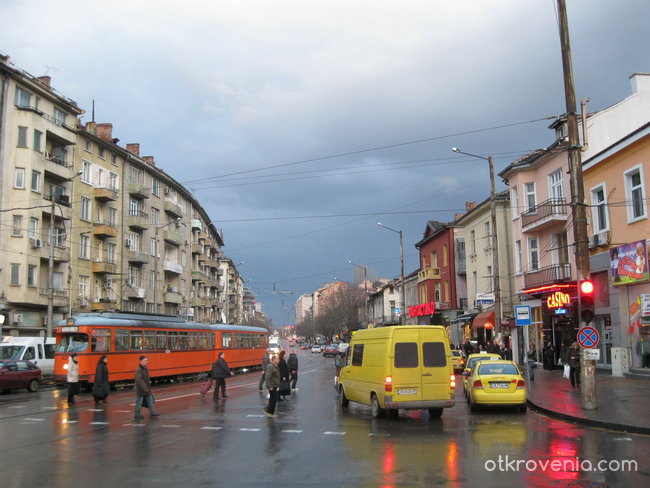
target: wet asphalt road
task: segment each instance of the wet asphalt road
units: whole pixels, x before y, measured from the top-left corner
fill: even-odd
[[[353,404],[346,410],[340,407],[333,387],[334,361],[306,351],[300,353],[299,389],[290,400],[279,404],[277,419],[267,419],[262,411],[267,399],[256,389],[260,373],[240,374],[228,380],[228,399],[213,403],[211,392],[203,399],[198,393],[199,383],[168,384],[155,387],[156,407],[161,416],[153,419],[145,409],[142,422],[133,421],[134,395],[132,389],[112,393],[106,409],[95,409],[89,394],[80,395],[76,406],[67,408],[64,390],[42,390],[34,394],[23,392],[0,394],[0,473],[3,487],[143,487],[154,486],[282,487],[304,486],[335,487],[382,487],[475,486],[479,487],[566,486],[650,486],[650,438],[583,428],[546,418],[530,411],[524,414],[506,410],[470,413],[459,387],[456,407],[446,410],[440,420],[429,420],[427,412],[400,412],[399,418],[373,419],[368,407]],[[567,464],[575,461],[636,460],[636,472],[588,472],[573,469]],[[536,469],[530,473],[521,462],[532,460],[537,462],[558,461],[567,465],[569,469]],[[520,460],[518,472],[512,460]]]

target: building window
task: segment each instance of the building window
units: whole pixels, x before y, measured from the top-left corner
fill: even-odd
[[[549,183],[549,194],[551,199],[558,200],[564,200],[563,177],[563,170],[560,168],[549,175],[548,179]]]
[[[515,273],[517,274],[521,274],[522,270],[522,256],[521,251],[522,253],[521,244],[521,240],[517,240],[516,242],[515,240]]]
[[[140,202],[138,199],[132,198],[130,199],[129,210],[129,215],[132,216],[140,216]]]
[[[89,259],[90,257],[90,238],[88,235],[82,234],[80,236],[80,252],[79,257],[83,259]]]
[[[118,183],[119,179],[118,175],[112,172],[109,172],[108,187],[110,189],[114,191],[118,191]]]
[[[140,233],[132,231],[128,231],[128,238],[130,241],[130,250],[135,251],[140,251],[141,249],[141,243],[142,237]]]
[[[519,217],[519,209],[518,194],[518,190],[516,186],[515,186],[511,188],[511,200],[512,218],[515,219]]]
[[[181,250],[181,263],[180,263],[183,267],[187,266],[187,252],[183,250],[182,252]]]
[[[31,186],[31,190],[37,192],[41,191],[40,190],[40,179],[41,175],[40,172],[32,170]]]
[[[31,94],[19,87],[16,87],[15,100],[15,105],[21,107],[31,107]]]
[[[109,207],[109,216],[108,225],[113,227],[117,227],[118,226],[117,213],[117,209],[112,207]]]
[[[22,237],[23,235],[23,216],[21,215],[13,215],[12,236],[18,237]]]
[[[159,196],[160,190],[160,183],[156,178],[152,178],[152,194],[156,196]]]
[[[118,165],[117,156],[116,154],[111,154],[111,164],[114,164],[112,165],[116,166]]]
[[[109,263],[117,263],[117,245],[114,243],[108,243],[107,246],[107,259]]]
[[[89,295],[89,277],[87,276],[79,276],[78,291],[80,297],[88,299]]]
[[[66,120],[67,114],[61,110],[55,107],[53,115],[55,120],[56,125],[62,126],[61,125],[66,125]]]
[[[448,248],[446,244],[444,244],[443,247],[443,266],[446,267],[448,266]]]
[[[11,266],[11,280],[10,284],[16,286],[16,285],[20,285],[20,264],[12,263]]]
[[[639,166],[625,172],[625,186],[628,214],[628,222],[633,222],[646,217],[646,207],[644,199],[643,177],[642,168]]]
[[[18,189],[24,189],[25,187],[25,169],[23,168],[15,168],[15,178],[14,187]]]
[[[31,217],[29,221],[28,237],[32,239],[36,239],[38,236],[39,225],[39,221],[36,217]]]
[[[89,161],[82,159],[82,171],[81,180],[86,183],[91,184],[92,184],[92,163]]]
[[[33,287],[37,286],[36,278],[37,276],[37,269],[38,269],[36,265],[28,265],[27,276],[27,286]]]
[[[151,208],[151,224],[157,226],[159,225],[160,221],[160,213],[159,209],[153,208]]]
[[[91,201],[89,198],[85,197],[81,197],[80,204],[80,218],[83,220],[90,221],[91,219]]]
[[[525,183],[524,187],[525,193],[525,211],[531,213],[535,212],[536,202],[535,185],[534,181],[529,183]]]
[[[142,171],[138,168],[131,166],[129,174],[129,182],[135,184],[141,184],[142,182]]]
[[[140,270],[138,267],[130,266],[129,265],[127,279],[129,284],[134,287],[140,287]]]
[[[156,272],[154,271],[150,271],[149,280],[149,288],[153,290],[155,288],[156,284]]]
[[[440,282],[435,282],[434,285],[434,301],[437,302],[441,302],[441,291]]]
[[[19,126],[18,129],[18,136],[17,147],[26,148],[27,146],[27,132],[28,128],[23,126]]]
[[[157,239],[154,237],[152,237],[151,240],[151,255],[155,257],[156,257],[158,253],[157,244]]]
[[[105,148],[100,146],[98,146],[98,155],[101,159],[105,159]]]
[[[604,184],[601,185],[591,189],[591,195],[592,214],[593,224],[593,230],[595,234],[609,230],[607,210],[607,206],[606,189]]]
[[[33,148],[35,151],[42,152],[42,137],[43,133],[42,132],[38,130],[34,130],[34,135]]]
[[[471,254],[474,255],[476,254],[476,239],[475,232],[473,229],[470,233],[471,245]]]
[[[539,271],[539,247],[537,238],[528,238],[529,264],[529,271]]]

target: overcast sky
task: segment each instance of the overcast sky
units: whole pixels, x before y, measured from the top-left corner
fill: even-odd
[[[0,0],[0,51],[11,56],[14,65],[36,76],[49,74],[53,87],[87,111],[83,121],[90,121],[93,99],[96,122],[110,122],[121,144],[140,143],[141,155],[154,155],[156,164],[191,190],[224,234],[226,255],[241,265],[238,269],[277,326],[293,323],[295,298],[335,279],[352,281],[354,269],[347,261],[369,266],[377,277],[399,276],[399,235],[376,226],[378,221],[403,232],[406,274],[418,268],[417,241],[421,239],[427,220],[451,221],[467,202],[489,197],[488,163],[452,153],[451,146],[484,156],[493,155],[497,172],[529,150],[547,146],[553,139],[549,117],[565,112],[561,58],[555,0],[401,0],[320,0],[154,1]],[[650,3],[646,0],[567,0],[577,99],[590,97],[589,111],[602,109],[630,95],[630,74],[650,71]],[[275,291],[292,291],[293,295],[268,293]]]

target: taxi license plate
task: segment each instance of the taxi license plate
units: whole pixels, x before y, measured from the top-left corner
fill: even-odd
[[[505,389],[509,388],[510,383],[490,383],[490,387],[493,388],[501,389]]]
[[[417,390],[415,389],[398,389],[397,392],[400,395],[413,395],[417,394]]]

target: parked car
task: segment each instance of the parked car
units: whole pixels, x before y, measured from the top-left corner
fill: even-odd
[[[330,345],[326,345],[322,352],[323,357],[331,356],[332,357],[336,357],[338,354],[338,344],[328,344]]]
[[[452,362],[454,370],[455,373],[459,373],[462,372],[465,367],[465,358],[463,354],[459,351],[457,350],[452,350]]]
[[[522,373],[514,362],[503,360],[489,360],[483,361],[479,360],[473,366],[468,379],[468,399],[471,410],[475,411],[477,406],[514,406],[522,411],[526,410],[527,391],[525,381]]]
[[[311,347],[311,353],[321,353],[321,346],[317,344]]]
[[[19,360],[0,360],[0,390],[9,390],[21,388],[25,388],[30,392],[36,392],[38,389],[42,380],[42,370],[31,361]]]

